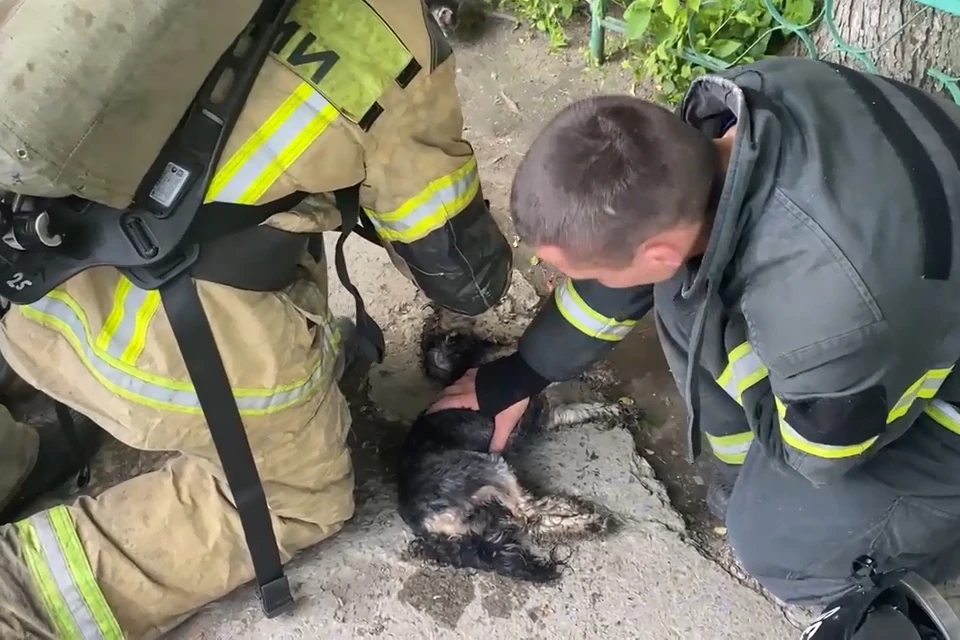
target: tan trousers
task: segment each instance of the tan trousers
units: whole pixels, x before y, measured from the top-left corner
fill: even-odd
[[[82,497],[73,504],[44,511],[22,522],[0,527],[0,638],[156,638],[194,610],[252,579],[253,573],[236,510],[158,296],[134,288],[112,268],[88,270],[33,306],[13,309],[0,324],[0,350],[25,380],[87,415],[128,446],[148,450],[176,450],[183,453],[160,470],[128,480],[94,498]],[[337,532],[353,512],[353,475],[346,439],[350,421],[348,408],[335,382],[339,344],[326,303],[325,267],[304,256],[304,278],[280,293],[247,292],[203,282],[198,287],[241,411],[270,506],[282,559]],[[18,485],[36,453],[36,433],[13,422],[6,410],[0,412],[4,489]]]

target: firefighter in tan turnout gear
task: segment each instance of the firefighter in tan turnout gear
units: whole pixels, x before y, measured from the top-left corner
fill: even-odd
[[[339,228],[355,191],[368,235],[388,248],[392,259],[434,302],[466,314],[478,314],[497,302],[508,287],[511,251],[485,205],[471,145],[463,139],[452,51],[418,0],[300,0],[290,3],[238,0],[205,2],[99,0],[81,5],[54,0],[0,3],[0,76],[6,96],[0,111],[0,189],[15,220],[26,220],[42,247],[16,252],[24,258],[84,254],[71,224],[95,224],[113,214],[139,255],[156,255],[167,214],[201,170],[170,155],[151,173],[164,147],[225,51],[250,49],[282,9],[266,58],[210,174],[196,221],[258,212],[269,221],[225,234],[199,233],[200,256],[178,290],[140,286],[146,277],[116,257],[79,269],[28,304],[18,304],[16,295],[27,292],[51,272],[5,270],[5,298],[12,301],[0,325],[0,352],[25,381],[87,417],[124,443],[142,450],[175,450],[181,454],[160,470],[131,479],[98,495],[23,517],[23,507],[49,484],[51,461],[73,471],[69,457],[51,456],[58,448],[0,408],[0,597],[0,638],[157,638],[198,608],[256,577],[266,599],[283,600],[285,578],[270,582],[254,571],[258,549],[268,570],[271,550],[283,564],[297,552],[336,533],[353,514],[353,476],[346,438],[351,416],[336,381],[343,367],[344,332],[327,307],[326,264],[315,234]],[[192,290],[202,304],[235,403],[200,388],[210,374],[202,330],[181,332]],[[229,475],[249,480],[249,467],[240,468],[243,452],[252,453],[269,508],[269,522],[256,520],[259,490],[238,491]],[[226,456],[238,438],[217,439],[214,422],[238,410],[250,449]],[[195,112],[209,128],[225,124],[212,99]],[[28,236],[15,223],[4,237],[7,255]],[[266,272],[287,259],[290,276],[271,287]],[[126,216],[134,200],[155,216]],[[189,153],[204,145],[202,136],[187,137]],[[99,206],[112,209],[94,222]]]

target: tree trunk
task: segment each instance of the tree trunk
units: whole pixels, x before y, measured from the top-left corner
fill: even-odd
[[[869,50],[865,55],[872,59],[880,74],[931,90],[937,83],[926,74],[930,68],[954,77],[960,75],[960,18],[912,0],[835,0],[833,17],[839,33],[851,48]],[[814,36],[820,57],[858,69],[866,70],[862,62],[855,57],[835,51],[838,43],[831,35],[824,18]],[[794,49],[801,55],[807,55],[803,46]]]

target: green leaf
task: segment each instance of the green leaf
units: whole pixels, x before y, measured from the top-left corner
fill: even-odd
[[[710,53],[719,58],[725,59],[731,56],[741,48],[742,44],[741,42],[734,40],[716,40],[711,43]]]
[[[662,93],[669,95],[673,94],[676,90],[676,84],[671,80],[668,79],[663,82],[662,89]]]
[[[664,35],[664,39],[668,44],[672,44],[683,34],[686,32],[681,30],[675,22],[668,23],[666,31]]]
[[[700,11],[701,5],[701,0],[687,0],[686,3],[691,12],[696,13]]]
[[[783,15],[789,21],[795,24],[802,25],[807,23],[812,19],[814,11],[814,0],[787,0]]]
[[[662,10],[669,18],[673,19],[676,17],[679,6],[679,0],[662,0],[661,5]]]
[[[627,9],[624,14],[624,18],[626,25],[625,37],[629,41],[641,39],[645,34],[649,26],[652,15],[651,10],[637,2],[633,2]]]

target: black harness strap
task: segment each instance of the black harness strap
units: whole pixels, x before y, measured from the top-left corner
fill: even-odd
[[[355,228],[351,231],[371,243],[382,248],[383,245],[365,212],[361,207],[358,221]]]
[[[359,198],[359,185],[334,191],[336,205],[341,214],[341,233],[336,245],[335,254],[335,264],[338,276],[342,284],[355,299],[356,307],[356,321],[358,336],[362,338],[357,346],[362,356],[376,363],[382,363],[385,351],[385,340],[382,330],[366,311],[361,295],[349,278],[343,248],[348,237],[355,231],[361,228],[358,224],[362,211]],[[358,233],[369,241],[380,244],[363,233]],[[368,232],[373,230],[364,229]]]
[[[208,320],[192,277],[183,273],[160,287],[161,299],[205,418],[236,506],[256,576],[258,592],[265,614],[271,618],[292,608],[293,600],[282,566],[265,495],[234,396]]]
[[[88,484],[90,477],[89,459],[90,455],[77,433],[75,422],[67,405],[54,401],[54,407],[60,428],[79,468],[76,482],[77,488],[83,488]]]

